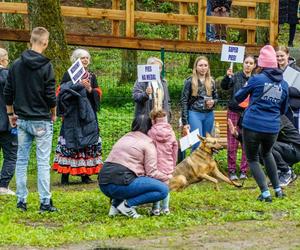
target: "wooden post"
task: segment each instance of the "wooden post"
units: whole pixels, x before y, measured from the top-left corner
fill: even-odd
[[[120,22],[115,20],[113,20],[112,23],[112,35],[115,36],[120,36]],[[112,9],[115,10],[119,10],[120,8],[120,0],[112,0]]]
[[[255,43],[256,30],[247,30],[247,44],[252,45],[256,44]],[[256,11],[256,7],[254,7],[250,6],[252,7],[247,7],[247,18],[255,18]]]
[[[205,42],[206,36],[206,10],[207,0],[198,0],[198,33],[197,40],[201,42]]]
[[[278,42],[278,27],[279,9],[279,1],[277,0],[270,0],[270,40],[270,44],[274,46],[277,46]]]
[[[135,31],[134,24],[134,1],[136,0],[126,0],[126,37],[134,37],[134,29]]]
[[[179,35],[179,39],[182,40],[187,40],[188,26],[184,25],[180,25]],[[179,5],[179,14],[188,14],[188,4],[185,2],[180,2]]]

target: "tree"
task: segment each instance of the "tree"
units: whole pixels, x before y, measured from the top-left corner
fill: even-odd
[[[28,9],[30,25],[31,29],[38,26],[42,26],[46,28],[50,33],[49,45],[46,51],[46,55],[52,60],[57,80],[61,79],[62,75],[66,70],[70,63],[69,60],[68,49],[65,37],[65,34],[63,22],[61,14],[60,1],[58,0],[43,0],[45,1],[28,0]]]
[[[119,80],[119,84],[121,84],[135,81],[137,77],[137,51],[135,50],[124,49],[123,51],[122,49],[122,55],[121,59],[122,59],[121,71],[121,75]]]

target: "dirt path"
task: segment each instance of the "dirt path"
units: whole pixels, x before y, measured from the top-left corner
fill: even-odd
[[[137,249],[148,250],[161,249],[165,250],[174,249],[228,249],[232,250],[239,249],[270,249],[274,250],[279,249],[300,249],[300,222],[288,222],[279,220],[277,221],[252,221],[232,222],[221,225],[208,225],[195,227],[179,231],[172,231],[162,232],[159,236],[144,238],[130,238],[115,239],[100,241],[87,242],[79,244],[75,244],[54,248],[60,250],[81,250],[85,249],[94,250],[102,250],[117,249],[121,250],[128,249]],[[21,248],[12,247],[4,249],[9,250],[14,250],[18,249],[29,250],[47,250],[44,248],[37,248],[31,247]],[[1,250],[5,248],[0,248]]]

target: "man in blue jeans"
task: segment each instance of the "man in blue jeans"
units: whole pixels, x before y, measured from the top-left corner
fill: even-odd
[[[215,39],[215,35],[214,26],[211,24],[206,24],[206,40],[210,42],[214,42],[216,41]],[[212,6],[211,0],[207,0],[207,7],[206,16],[211,16]]]
[[[27,179],[27,169],[31,146],[34,138],[36,141],[36,152],[38,171],[38,188],[40,199],[40,212],[53,212],[58,210],[52,204],[50,189],[50,156],[52,143],[53,129],[53,123],[56,119],[56,108],[55,81],[53,69],[49,59],[42,55],[43,51],[47,48],[49,39],[49,33],[44,27],[37,27],[32,30],[30,41],[32,48],[22,53],[21,57],[15,61],[9,70],[7,81],[4,90],[4,96],[6,104],[7,113],[11,127],[18,127],[18,147],[16,168],[17,200],[17,208],[23,211],[27,211],[27,202],[28,190],[26,185]]]

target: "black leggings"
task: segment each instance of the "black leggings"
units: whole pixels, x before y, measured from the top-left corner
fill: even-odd
[[[279,187],[279,181],[277,171],[276,163],[272,154],[272,145],[276,142],[278,133],[274,134],[264,133],[255,132],[251,130],[243,128],[243,142],[246,155],[249,166],[252,173],[262,193],[263,192],[269,189],[268,188],[265,175],[259,163],[259,151],[260,151],[267,174],[271,182],[274,189]]]

